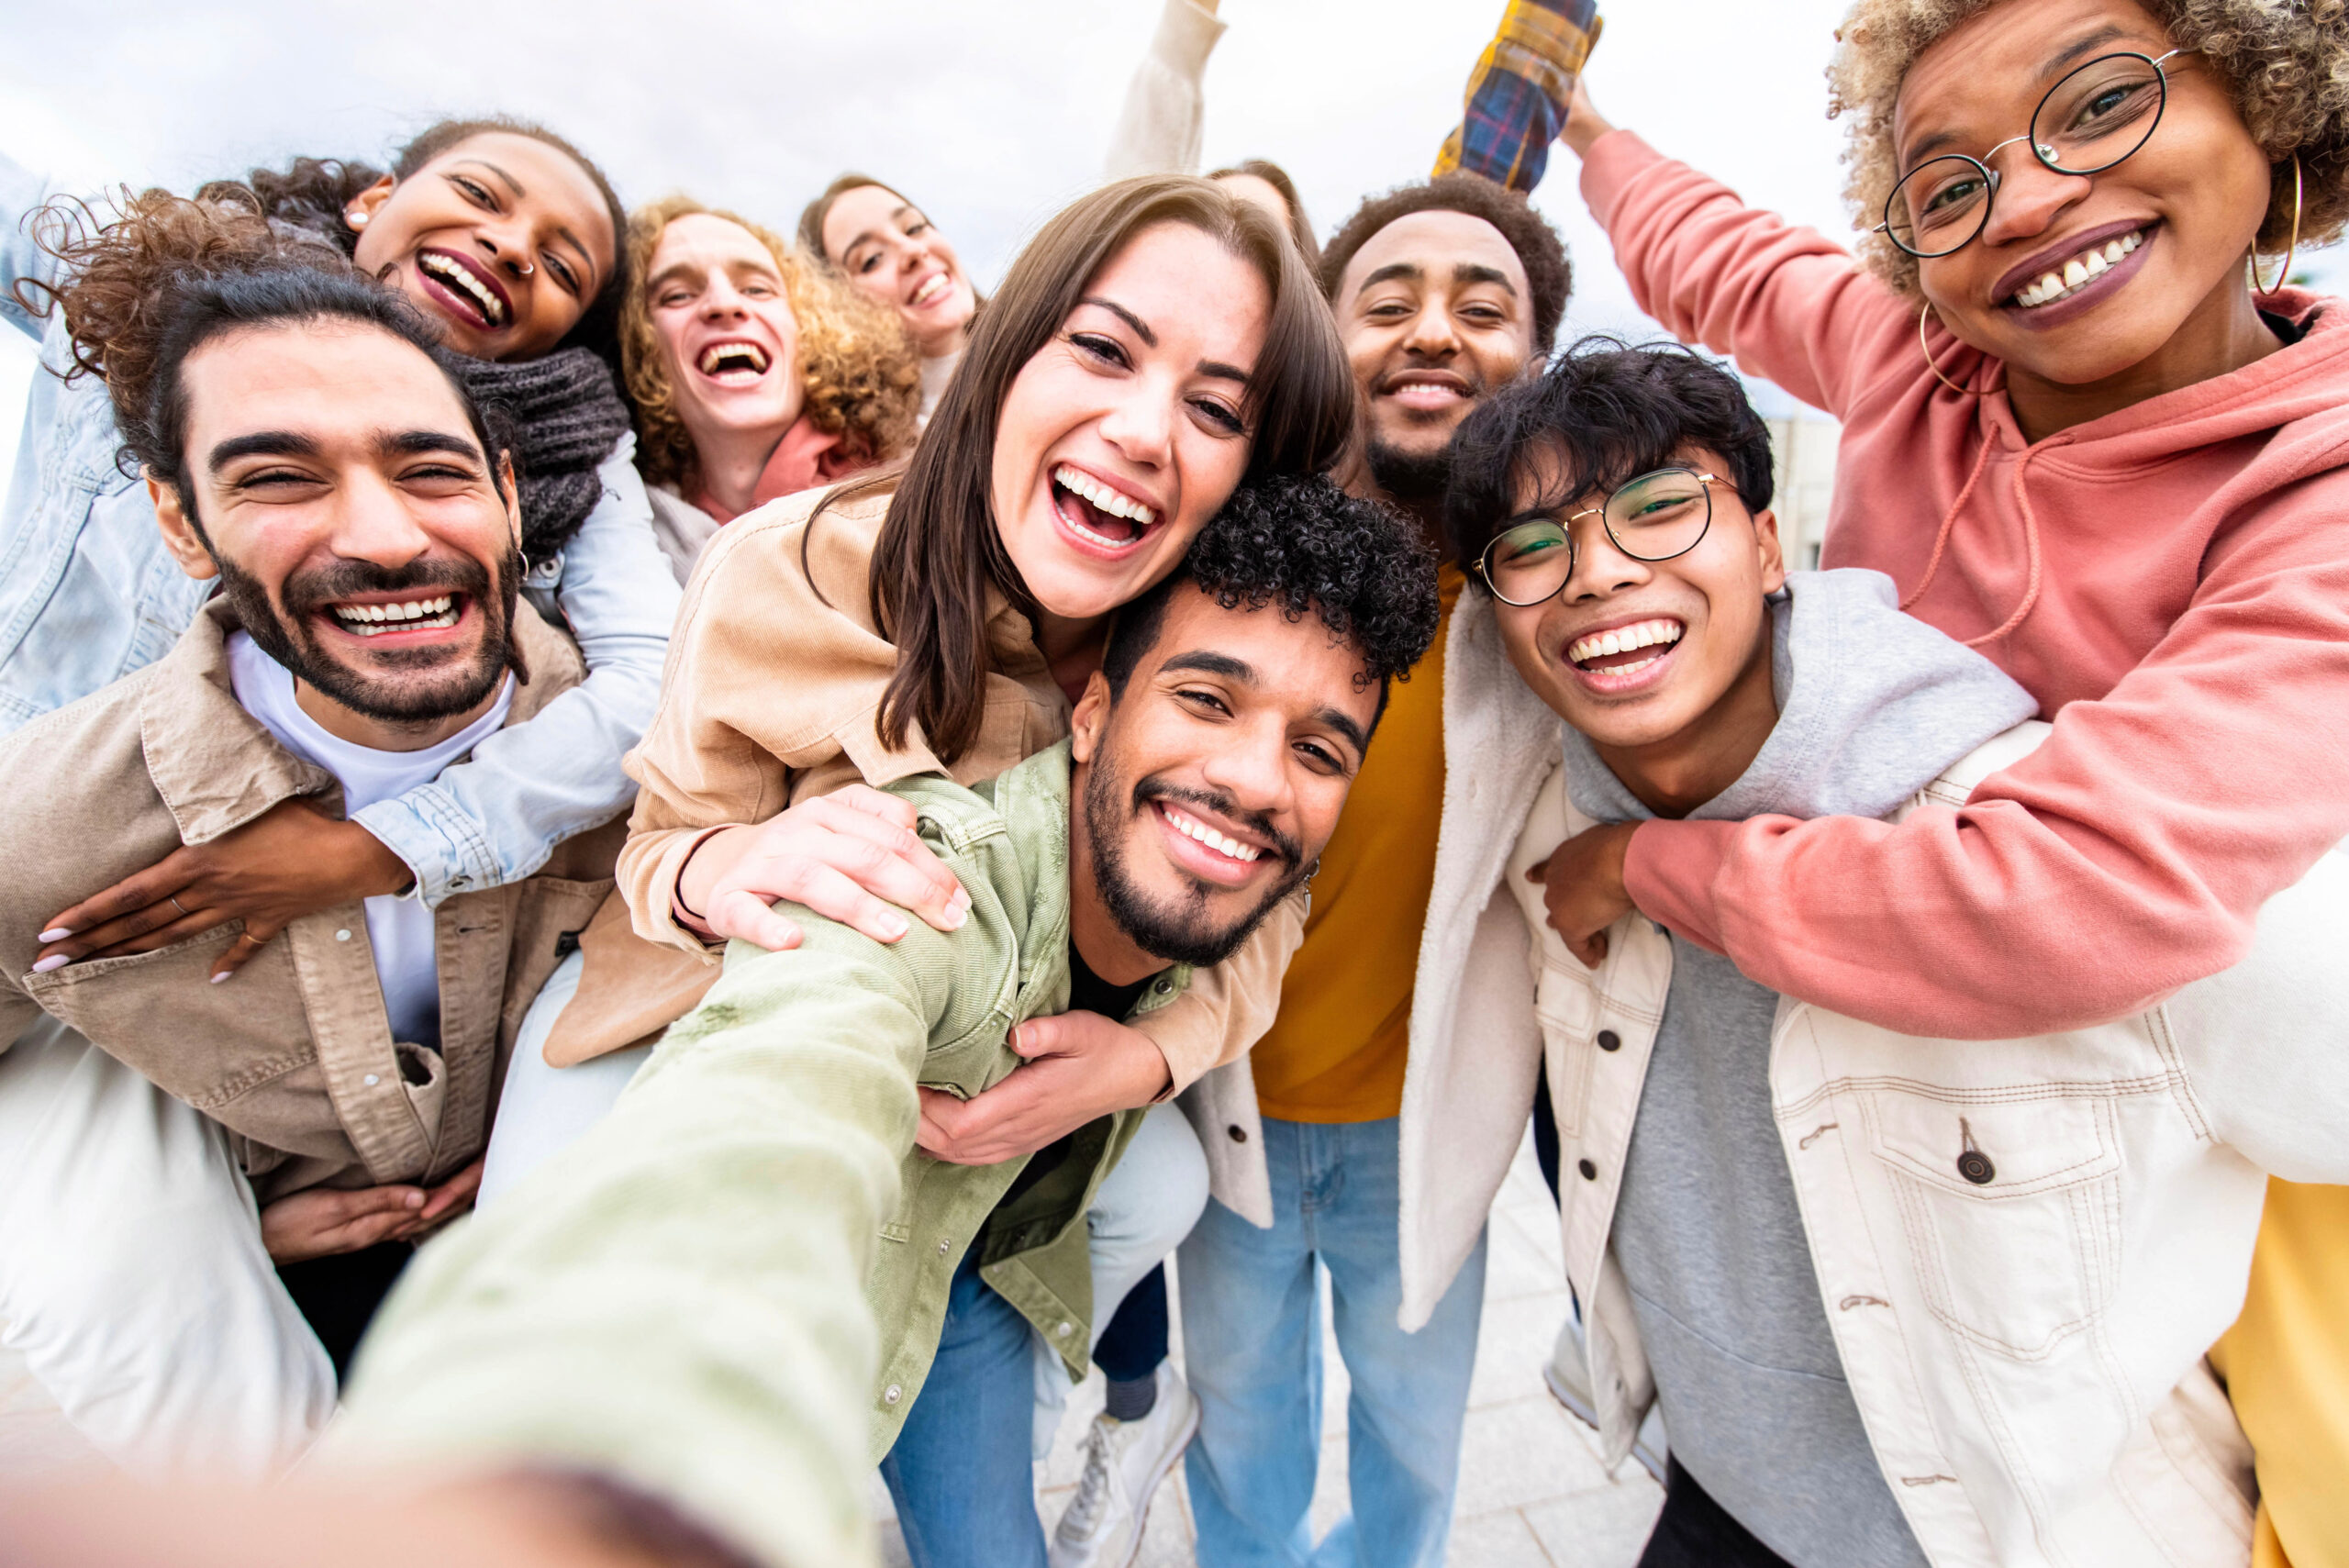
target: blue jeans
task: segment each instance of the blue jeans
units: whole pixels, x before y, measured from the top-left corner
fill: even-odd
[[[1275,1223],[1266,1231],[1213,1201],[1177,1253],[1187,1377],[1201,1407],[1200,1428],[1186,1461],[1201,1568],[1434,1568],[1444,1557],[1483,1296],[1486,1247],[1480,1241],[1422,1329],[1408,1334],[1399,1329],[1398,1121],[1308,1125],[1265,1118],[1262,1126]],[[1353,1511],[1314,1550],[1309,1514],[1320,1443],[1321,1371],[1317,1263],[1330,1272],[1335,1338],[1353,1385],[1348,1409],[1349,1481]]]
[[[1036,1407],[1031,1329],[1026,1318],[980,1279],[974,1245],[954,1277],[936,1361],[881,1467],[914,1568],[1046,1568],[1046,1547],[1036,1507],[1029,1440]]]

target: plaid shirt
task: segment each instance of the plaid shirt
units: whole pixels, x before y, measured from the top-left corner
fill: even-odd
[[[1602,29],[1595,0],[1509,0],[1499,29],[1478,61],[1466,87],[1463,122],[1445,139],[1432,171],[1438,176],[1464,169],[1520,192],[1531,192],[1545,172],[1548,149],[1564,126],[1574,84]]]

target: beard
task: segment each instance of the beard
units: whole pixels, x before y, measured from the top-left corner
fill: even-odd
[[[264,585],[215,549],[224,593],[245,630],[270,657],[327,697],[369,719],[392,724],[429,723],[468,711],[488,699],[513,662],[512,627],[525,563],[511,545],[493,584],[489,571],[476,560],[421,561],[394,571],[354,560],[294,575],[284,584],[282,611]],[[442,649],[388,650],[372,656],[385,670],[417,672],[417,679],[386,679],[350,666],[321,644],[312,617],[327,606],[361,594],[442,591],[466,595],[484,621],[478,647],[470,656]]]
[[[1264,816],[1240,810],[1221,794],[1180,789],[1146,777],[1129,789],[1105,764],[1107,753],[1097,753],[1087,776],[1083,805],[1097,886],[1112,920],[1130,940],[1151,955],[1198,968],[1212,966],[1230,955],[1254,931],[1267,914],[1311,873],[1295,840],[1279,832]],[[1245,917],[1218,925],[1208,911],[1208,890],[1194,884],[1170,901],[1155,901],[1137,885],[1125,861],[1123,834],[1136,815],[1158,799],[1194,805],[1246,823],[1271,841],[1264,853],[1277,856],[1288,868]]]
[[[1382,490],[1398,505],[1413,508],[1442,504],[1451,477],[1452,453],[1449,441],[1429,452],[1409,451],[1373,438],[1364,451],[1370,473]]]

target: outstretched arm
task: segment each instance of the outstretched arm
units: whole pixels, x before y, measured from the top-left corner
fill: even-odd
[[[1228,26],[1216,16],[1219,0],[1168,0],[1148,52],[1132,77],[1105,159],[1104,178],[1109,181],[1144,174],[1198,172],[1203,135],[1204,101],[1201,79],[1209,56]]]

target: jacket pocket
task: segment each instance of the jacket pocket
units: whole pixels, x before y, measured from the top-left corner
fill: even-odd
[[[1890,1089],[1869,1092],[1863,1098],[1872,1153],[1888,1170],[1924,1297],[1938,1320],[1971,1342],[2016,1361],[2041,1362],[2095,1322],[2109,1303],[2118,1262],[2120,1151],[2111,1105],[2103,1096],[2056,1095],[2029,1099],[1985,1102]]]

